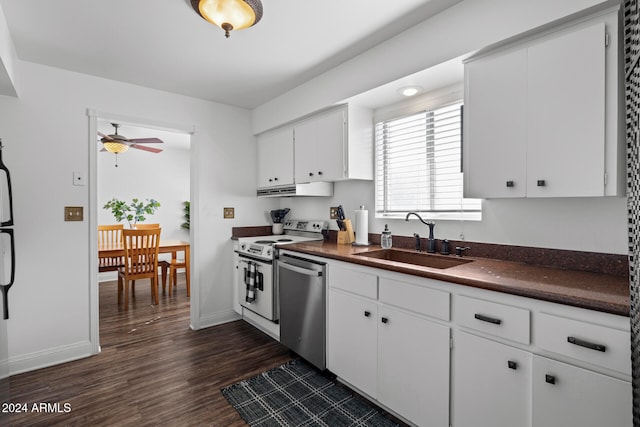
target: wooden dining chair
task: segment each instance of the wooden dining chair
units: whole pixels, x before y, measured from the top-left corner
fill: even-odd
[[[169,268],[169,294],[171,294],[173,286],[177,286],[177,269],[186,269],[186,259],[179,259],[174,256],[171,261]],[[190,284],[189,277],[187,274],[186,280],[186,284],[187,296],[190,297]]]
[[[135,226],[136,229],[147,229],[160,228],[160,224],[158,223],[137,223]]]
[[[128,310],[129,294],[129,282],[132,281],[146,278],[150,278],[152,298],[155,304],[158,304],[158,285],[157,274],[159,246],[161,229],[159,228],[145,230],[133,229],[127,229],[123,230],[123,239],[125,254],[125,265],[118,270],[118,304],[122,304],[122,294],[124,290],[124,309]]]
[[[124,228],[122,224],[117,224],[115,225],[98,225],[98,242],[100,247],[110,246],[111,247],[117,247],[122,245],[122,232]],[[99,272],[116,271],[124,265],[124,257],[99,257]]]
[[[163,294],[166,293],[167,273],[170,266],[169,262],[165,260],[159,260],[157,265],[161,268],[162,280],[162,284]],[[135,226],[136,229],[151,229],[160,228],[160,223],[137,223]],[[135,286],[135,284],[132,285]]]

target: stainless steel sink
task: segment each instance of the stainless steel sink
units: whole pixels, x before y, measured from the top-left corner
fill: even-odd
[[[353,254],[364,258],[365,257],[402,263],[425,267],[441,269],[446,269],[471,262],[474,260],[453,257],[408,251],[396,249],[382,249],[358,253]]]

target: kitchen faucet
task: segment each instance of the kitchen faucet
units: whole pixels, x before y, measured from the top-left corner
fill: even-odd
[[[429,236],[427,242],[428,242],[427,249],[427,253],[436,253],[436,242],[434,236],[434,232],[435,222],[431,221],[424,221],[418,213],[414,212],[410,212],[405,216],[405,221],[408,221],[410,216],[413,215],[417,217],[421,222],[429,227]]]

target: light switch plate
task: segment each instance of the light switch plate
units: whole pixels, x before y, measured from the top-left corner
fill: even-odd
[[[232,207],[227,207],[223,208],[223,217],[226,219],[233,219],[234,217],[234,208]]]
[[[67,221],[83,221],[83,207],[81,206],[66,206],[64,209],[64,220]]]

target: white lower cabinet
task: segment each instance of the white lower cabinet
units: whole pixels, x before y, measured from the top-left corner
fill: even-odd
[[[496,427],[500,426],[525,427],[531,426],[531,386],[532,354],[491,340],[463,332],[458,332],[455,337],[455,342],[453,350],[453,425],[457,427]]]
[[[377,398],[377,366],[378,362],[377,349],[377,302],[336,291],[330,289],[329,294],[330,312],[328,318],[328,352],[327,359],[329,369],[339,377],[358,388],[373,398]]]
[[[449,426],[449,366],[450,354],[449,350],[450,328],[410,314],[382,305],[379,308],[378,349],[378,400],[384,405],[392,409],[410,421],[420,426]]]
[[[633,426],[632,415],[632,390],[630,382],[621,380],[574,366],[538,356],[534,356],[533,363],[533,427],[565,427],[569,426],[590,427],[629,427]]]
[[[632,401],[629,318],[620,316],[434,280],[331,261],[328,278],[327,351],[328,369],[344,381],[388,409],[416,426],[444,427],[632,427]]]

